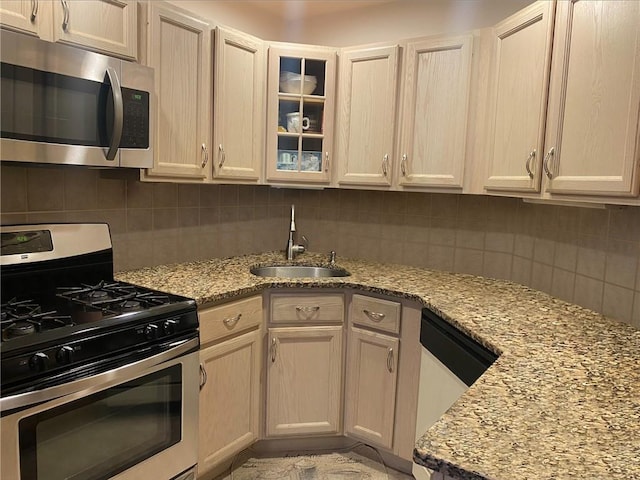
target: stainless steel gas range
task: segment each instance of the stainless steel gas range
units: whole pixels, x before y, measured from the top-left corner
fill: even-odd
[[[199,374],[198,351],[198,319],[194,300],[113,281],[113,253],[108,226],[104,224],[53,224],[1,226],[1,341],[0,345],[1,379],[0,399],[2,451],[0,477],[15,480],[189,479],[194,478],[197,459],[197,437]]]

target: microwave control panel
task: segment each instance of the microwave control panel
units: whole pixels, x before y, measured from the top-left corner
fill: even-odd
[[[149,148],[149,92],[126,88],[122,88],[123,106],[123,113],[124,115],[122,136],[120,144],[120,148]]]

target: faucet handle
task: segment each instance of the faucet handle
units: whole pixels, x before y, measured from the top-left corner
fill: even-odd
[[[334,266],[336,262],[336,253],[335,251],[331,251],[330,253],[329,264],[332,266]]]
[[[309,247],[309,242],[308,238],[304,235],[302,235],[301,238],[303,245],[306,251]]]

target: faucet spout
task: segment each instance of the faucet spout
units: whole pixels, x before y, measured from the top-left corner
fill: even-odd
[[[295,218],[295,205],[291,205],[291,216],[290,227],[287,245],[286,254],[287,260],[291,261],[295,258],[295,254],[304,253],[306,249],[305,245],[296,245],[294,235],[296,231]],[[306,243],[306,237],[302,236],[303,239]]]

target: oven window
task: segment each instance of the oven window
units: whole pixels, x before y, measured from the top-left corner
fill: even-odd
[[[55,408],[38,413],[19,421],[20,469],[22,480],[99,480],[109,478],[181,441],[182,379],[181,364],[171,367]]]

